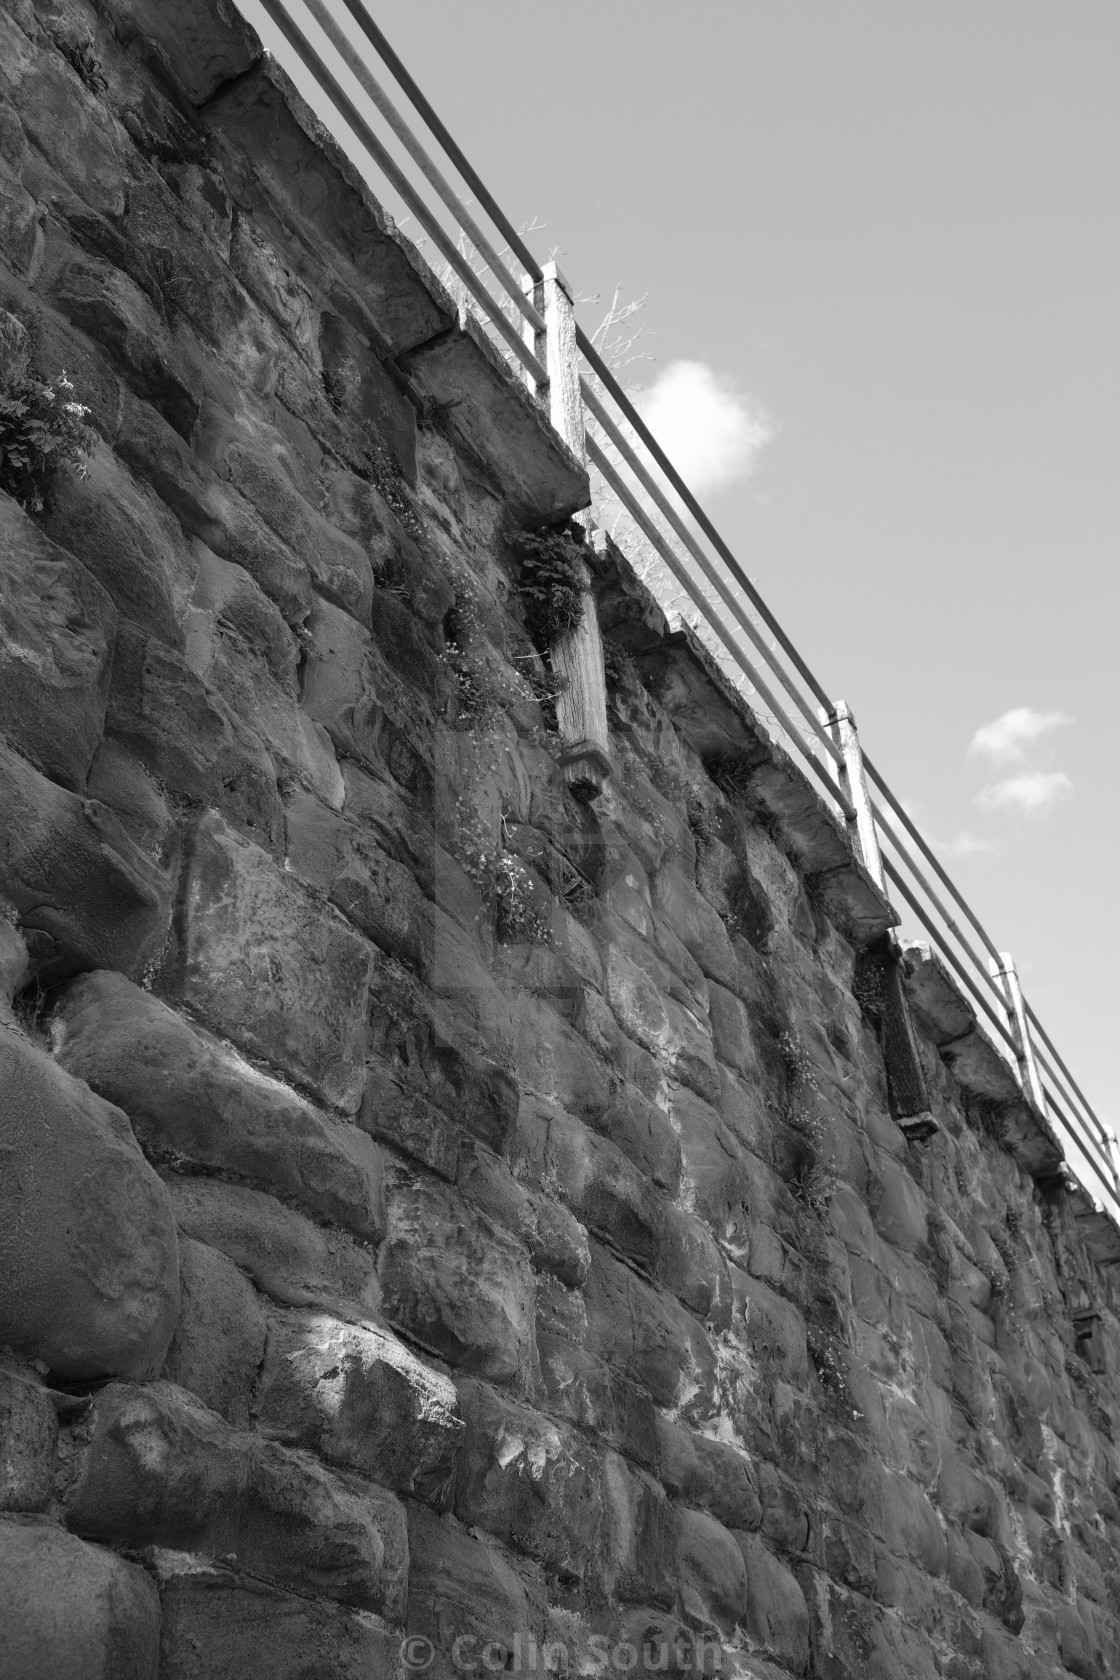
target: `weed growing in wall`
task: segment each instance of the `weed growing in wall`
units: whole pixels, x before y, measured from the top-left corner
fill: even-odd
[[[584,607],[582,564],[584,552],[583,528],[572,523],[559,532],[519,533],[512,543],[520,561],[518,589],[529,633],[540,651],[546,652],[565,636],[574,632],[582,622]]]
[[[69,470],[85,477],[85,460],[92,448],[93,432],[88,422],[89,408],[75,400],[73,383],[63,373],[51,384],[25,374],[0,386],[0,487],[30,513],[42,513],[49,498],[52,481],[60,470]]]
[[[551,925],[540,903],[535,883],[530,871],[514,854],[502,851],[497,860],[495,874],[496,929],[499,940],[508,943],[526,942],[540,945],[551,943]]]
[[[640,685],[640,678],[633,661],[621,646],[608,637],[603,638],[603,652],[605,679],[608,687],[617,690],[629,686]]]
[[[782,1118],[796,1139],[788,1182],[791,1193],[801,1208],[821,1221],[826,1216],[839,1180],[825,1121],[816,1108],[821,1096],[812,1061],[802,1041],[788,1030],[779,1035],[778,1046],[787,1076],[789,1095]]]

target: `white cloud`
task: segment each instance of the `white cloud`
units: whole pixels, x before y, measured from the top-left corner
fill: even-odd
[[[1003,779],[985,787],[977,797],[977,803],[987,811],[1010,809],[1026,815],[1038,814],[1069,796],[1073,790],[1072,780],[1062,771],[1027,770]]]
[[[652,386],[636,399],[642,416],[690,488],[698,495],[717,491],[751,475],[759,452],[774,435],[774,423],[755,399],[737,390],[702,361],[678,360],[667,365]]]
[[[1063,712],[1038,712],[1029,707],[1016,707],[1008,710],[991,722],[980,727],[973,736],[968,753],[982,755],[999,767],[1024,761],[1028,753],[1042,737],[1073,721]]]
[[[999,848],[995,842],[964,832],[950,840],[931,842],[937,850],[947,856],[959,858],[986,858],[998,855]]]

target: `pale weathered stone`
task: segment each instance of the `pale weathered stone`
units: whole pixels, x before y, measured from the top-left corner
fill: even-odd
[[[124,1115],[55,1065],[50,1058],[11,1028],[0,1028],[0,1115],[5,1163],[0,1224],[0,1340],[39,1360],[59,1379],[152,1375],[159,1369],[180,1309],[175,1226],[166,1191],[140,1152]]]
[[[88,1426],[90,1444],[67,1491],[64,1509],[68,1525],[88,1536],[112,1542],[151,1545],[224,1557],[229,1554],[256,1576],[401,1618],[407,1593],[407,1540],[403,1510],[391,1494],[368,1483],[354,1485],[324,1471],[314,1461],[230,1428],[223,1420],[173,1384],[161,1382],[142,1387],[111,1383],[96,1396]]]
[[[0,1519],[0,1571],[5,1585],[0,1600],[0,1643],[4,1668],[16,1680],[155,1680],[159,1663],[160,1611],[156,1587],[144,1570],[97,1545],[90,1545],[46,1522],[21,1522]]]
[[[312,1447],[330,1462],[352,1468],[403,1495],[423,1498],[441,1508],[448,1502],[463,1430],[455,1388],[446,1376],[420,1360],[393,1335],[380,1326],[346,1324],[323,1313],[305,1312],[271,1316],[267,1351],[255,1409],[263,1430],[279,1441]]]
[[[702,1626],[714,1626],[729,1634],[742,1618],[747,1604],[749,1590],[746,1567],[735,1537],[710,1515],[689,1508],[676,1512],[677,1546],[681,1604],[689,1620]]]
[[[773,1554],[757,1534],[737,1534],[736,1539],[745,1565],[747,1594],[742,1621],[752,1639],[797,1674],[805,1672],[809,1659],[809,1619],[803,1593],[792,1571]]]

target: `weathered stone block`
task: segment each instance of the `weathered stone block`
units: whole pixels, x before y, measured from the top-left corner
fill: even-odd
[[[12,1029],[0,1030],[0,1115],[6,1171],[0,1197],[4,1204],[0,1225],[0,1339],[40,1361],[57,1377],[76,1380],[115,1375],[151,1376],[161,1364],[180,1310],[175,1228],[165,1189],[140,1152],[123,1113],[95,1096]]]
[[[711,1233],[699,1218],[670,1203],[665,1206],[665,1226],[657,1264],[657,1278],[688,1308],[718,1330],[726,1330],[732,1322],[733,1294],[728,1264]]]
[[[482,1526],[571,1584],[587,1577],[599,1545],[603,1515],[602,1464],[590,1445],[575,1431],[514,1402],[485,1385],[467,1380],[458,1385],[466,1428],[455,1488],[455,1514],[464,1524]]]
[[[367,1009],[374,958],[368,946],[343,924],[323,914],[258,848],[244,841],[217,818],[208,815],[200,824],[185,887],[182,998],[210,1025],[276,1065],[321,1098],[349,1113],[358,1109],[364,1082],[362,1065],[368,1042]]]
[[[512,1654],[515,1633],[540,1633],[544,1628],[545,1596],[543,1580],[531,1568],[512,1559],[498,1543],[475,1529],[469,1532],[453,1520],[438,1517],[422,1505],[411,1504],[408,1516],[410,1560],[409,1589],[409,1629],[431,1640],[441,1651],[450,1652],[457,1638],[464,1641],[460,1649],[467,1662],[480,1659],[483,1647],[492,1641],[503,1654]]]
[[[67,1069],[129,1114],[141,1142],[156,1158],[226,1172],[302,1205],[315,1215],[373,1243],[379,1240],[384,1225],[381,1153],[362,1131],[319,1114],[285,1085],[258,1072],[223,1041],[179,1017],[164,1004],[117,975],[104,971],[78,978],[66,989],[51,1018],[57,1056]]]
[[[668,1606],[675,1604],[677,1589],[677,1514],[666,1497],[663,1487],[650,1475],[633,1469],[617,1452],[604,1454],[602,1481],[603,1519],[602,1548],[602,1578],[609,1593],[618,1600]]]
[[[735,1537],[709,1514],[690,1509],[679,1509],[676,1514],[678,1561],[681,1606],[689,1621],[730,1633],[742,1618],[748,1602],[748,1579],[743,1557]]]
[[[266,848],[277,844],[283,829],[276,768],[264,745],[178,654],[125,621],[121,626],[114,660],[107,723],[110,732],[133,751],[154,777],[178,794],[213,805]]]
[[[259,1580],[159,1553],[155,1560],[160,1573],[160,1680],[308,1680],[317,1675],[334,1680],[366,1680],[395,1674],[401,1642],[400,1632],[375,1615],[283,1592]]]
[[[80,1534],[120,1544],[153,1545],[225,1558],[231,1553],[248,1572],[316,1596],[320,1594],[401,1619],[406,1602],[408,1553],[404,1512],[393,1496],[375,1485],[331,1476],[312,1460],[236,1430],[173,1384],[160,1382],[140,1388],[114,1383],[97,1394],[88,1424],[89,1446],[65,1498],[65,1521]]]
[[[297,793],[287,803],[287,854],[289,866],[296,874],[327,894],[342,914],[389,955],[401,958],[415,968],[431,960],[435,930],[435,913],[410,870],[390,856],[362,828],[345,821],[309,795]]]
[[[738,1447],[688,1430],[664,1417],[659,1417],[657,1423],[661,1479],[669,1494],[685,1503],[707,1510],[729,1529],[752,1531],[759,1527],[762,1515],[756,1470],[749,1456]]]
[[[33,1370],[8,1356],[0,1367],[0,1511],[33,1513],[45,1510],[52,1492],[58,1434],[58,1419],[51,1399]]]
[[[245,500],[209,472],[165,419],[137,398],[125,394],[115,448],[133,471],[148,482],[180,521],[185,532],[199,539],[218,556],[244,567],[291,624],[303,623],[311,606],[312,594],[308,569],[264,523]]]
[[[455,1387],[445,1375],[422,1362],[392,1334],[379,1326],[347,1324],[321,1313],[275,1314],[270,1322],[268,1348],[255,1409],[263,1431],[286,1444],[310,1447],[330,1462],[352,1468],[399,1493],[424,1499],[442,1509],[448,1502],[463,1430]]]
[[[758,1535],[737,1533],[736,1539],[745,1566],[747,1591],[743,1624],[754,1641],[797,1674],[805,1673],[809,1660],[809,1618],[804,1596],[795,1576],[769,1549]]]
[[[682,1417],[701,1420],[713,1414],[717,1381],[715,1351],[703,1328],[674,1300],[650,1288],[597,1244],[592,1244],[592,1266],[586,1288],[590,1350],[646,1388],[658,1405],[681,1408]]]
[[[656,1469],[658,1462],[655,1409],[650,1395],[617,1369],[610,1368],[605,1361],[557,1330],[538,1328],[537,1342],[542,1384],[551,1412],[612,1442],[633,1461]],[[538,1295],[538,1327],[540,1322],[541,1309]]]
[[[198,1177],[164,1174],[180,1231],[220,1251],[246,1272],[263,1292],[282,1305],[336,1307],[357,1316],[376,1315],[381,1302],[372,1254],[340,1232],[326,1231],[270,1196],[246,1187]]]
[[[15,908],[23,925],[46,936],[37,954],[40,969],[48,962],[55,978],[81,967],[111,966],[136,974],[157,956],[166,937],[171,915],[172,881],[126,833],[111,810],[92,799],[82,800],[39,775],[27,762],[0,744],[0,806],[8,817],[0,837],[0,894]]]
[[[732,1267],[732,1277],[735,1294],[733,1333],[741,1339],[753,1358],[800,1389],[805,1386],[808,1374],[808,1361],[805,1320],[793,1305],[761,1282],[752,1278],[738,1267]]]
[[[655,1263],[662,1241],[665,1222],[665,1200],[615,1145],[562,1112],[554,1112],[549,1121],[547,1148],[549,1173],[579,1220],[621,1251],[650,1266]]]
[[[454,1190],[435,1181],[409,1181],[402,1175],[389,1194],[387,1234],[378,1259],[385,1316],[404,1333],[448,1362],[495,1382],[526,1381],[533,1358],[533,1290],[528,1256],[524,1248],[471,1208]]]
[[[47,1523],[1,1520],[0,1525],[0,1571],[5,1585],[0,1600],[0,1648],[7,1673],[18,1680],[155,1680],[159,1663],[160,1610],[156,1586],[142,1569]]]
[[[402,997],[398,978],[387,975],[375,978],[373,1017],[374,1049],[384,1057],[403,1090],[420,1092],[439,1110],[502,1157],[507,1154],[520,1108],[519,1083],[507,1069],[470,1047],[443,1006],[412,993]],[[383,1101],[384,1074],[375,1068],[363,1105],[363,1126],[377,1130],[374,1105]]]
[[[737,965],[727,930],[717,911],[707,902],[694,884],[674,862],[665,862],[651,881],[652,905],[683,943],[704,974],[734,992],[737,985]]]
[[[504,1161],[471,1141],[464,1141],[458,1155],[458,1187],[474,1205],[524,1244],[535,1266],[554,1275],[570,1287],[579,1287],[585,1279],[590,1261],[586,1232],[568,1209],[551,1197],[526,1190],[514,1177]]]
[[[734,1242],[744,1229],[744,1208],[751,1196],[753,1164],[715,1108],[683,1086],[670,1095],[670,1116],[679,1139],[681,1154],[681,1199],[684,1207],[706,1220],[719,1240]]]
[[[138,36],[156,44],[160,58],[192,105],[204,105],[224,83],[242,75],[261,55],[260,41],[229,0],[186,0],[171,13],[156,0],[140,0],[139,4],[112,0],[111,10],[126,41]]]
[[[249,1424],[250,1404],[265,1354],[266,1318],[255,1290],[237,1267],[220,1251],[183,1235],[179,1240],[181,1313],[160,1375],[188,1391],[234,1426],[245,1427]]]
[[[0,708],[6,738],[53,779],[70,788],[82,788],[104,724],[117,615],[110,597],[86,568],[47,537],[9,496],[0,497]]]

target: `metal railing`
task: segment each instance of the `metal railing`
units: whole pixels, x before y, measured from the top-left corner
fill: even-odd
[[[820,787],[851,833],[859,855],[884,893],[896,893],[958,981],[1020,1082],[1024,1095],[1049,1121],[1084,1189],[1120,1223],[1120,1177],[1115,1139],[1095,1112],[1021,990],[1013,963],[995,944],[875,765],[862,753],[848,709],[829,697],[645,422],[592,339],[577,327],[578,375],[589,462],[645,538],[690,606],[689,618],[737,686],[768,711],[780,740]],[[444,261],[466,307],[539,398],[547,399],[549,373],[540,355],[547,324],[534,299],[546,272],[471,165],[360,0],[340,0],[354,27],[348,32],[321,0],[259,0],[277,32],[276,55],[285,67],[313,80],[317,115],[358,161],[370,160]],[[374,73],[377,64],[392,77],[416,116],[410,125]],[[372,125],[380,119],[415,171],[410,176]],[[309,23],[326,46],[330,61],[306,33]],[[448,180],[447,165],[464,185],[460,190]]]

